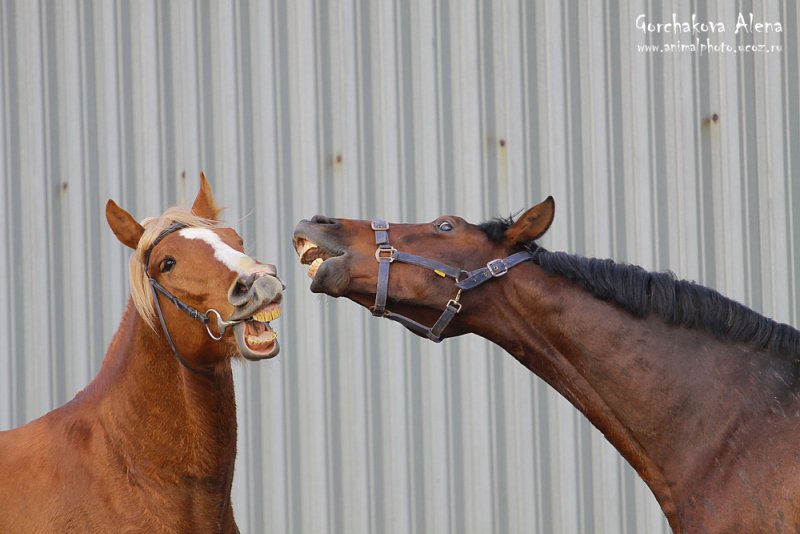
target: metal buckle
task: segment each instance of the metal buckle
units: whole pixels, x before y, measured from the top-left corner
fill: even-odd
[[[374,231],[388,231],[389,227],[389,223],[383,220],[372,220],[371,223],[371,229]]]
[[[447,307],[450,308],[454,309],[456,314],[460,312],[462,308],[462,304],[456,300],[452,299],[447,302]]]
[[[395,248],[390,246],[391,247],[385,248],[380,247],[376,249],[375,253],[375,257],[378,262],[386,260],[390,263],[394,261],[396,256],[397,252]],[[388,256],[384,256],[383,253],[388,253]]]
[[[487,263],[486,266],[493,277],[499,277],[504,275],[508,272],[508,268],[505,264],[502,259],[496,259]]]

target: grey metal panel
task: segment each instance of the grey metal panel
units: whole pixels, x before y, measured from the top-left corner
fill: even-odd
[[[504,352],[473,336],[433,346],[349,303],[312,295],[288,240],[296,220],[316,213],[419,221],[454,212],[474,221],[515,211],[554,194],[558,220],[543,243],[550,248],[632,262],[705,283],[783,322],[800,323],[800,188],[797,184],[800,135],[798,85],[800,12],[793,2],[723,3],[651,2],[567,4],[513,0],[498,2],[371,2],[366,0],[241,2],[59,2],[7,0],[0,3],[0,199],[3,207],[0,257],[0,428],[19,425],[70,399],[95,374],[127,299],[127,251],[108,233],[102,213],[106,198],[114,198],[140,218],[159,213],[169,204],[191,201],[200,168],[208,174],[229,221],[240,229],[252,255],[277,264],[289,288],[281,329],[284,351],[277,361],[235,366],[240,433],[234,504],[242,532],[666,532],[668,528],[649,490],[578,412]],[[636,46],[672,42],[682,36],[636,32],[633,21],[642,12],[653,22],[698,18],[725,21],[729,32],[716,38],[731,44],[781,44],[784,51],[771,54],[644,53]],[[732,34],[738,10],[785,25],[781,34]]]

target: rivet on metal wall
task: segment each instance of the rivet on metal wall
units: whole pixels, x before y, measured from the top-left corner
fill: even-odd
[[[712,123],[716,124],[719,120],[719,118],[720,118],[718,113],[714,113],[709,117],[705,118],[703,121],[703,126],[707,126],[711,124]]]
[[[336,153],[333,157],[332,159],[333,163],[333,170],[337,173],[341,173],[343,168],[343,157],[341,153]]]

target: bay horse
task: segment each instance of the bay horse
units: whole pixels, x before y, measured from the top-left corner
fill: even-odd
[[[131,296],[96,377],[68,403],[17,429],[0,432],[0,532],[238,532],[230,503],[237,430],[231,359],[242,356],[253,361],[276,356],[280,348],[269,322],[279,316],[283,287],[273,266],[259,263],[243,253],[242,240],[233,229],[219,225],[217,208],[207,180],[201,175],[199,192],[191,209],[170,208],[161,216],[140,223],[110,199],[105,210],[109,226],[121,243],[134,250],[130,260]]]
[[[425,224],[389,224],[382,220],[349,220],[318,216],[297,223],[293,241],[301,263],[310,265],[311,291],[349,299],[433,341],[473,332],[497,344],[563,395],[597,427],[651,488],[674,532],[800,532],[800,332],[791,326],[774,322],[708,288],[678,279],[670,273],[650,273],[639,267],[545,250],[535,242],[550,228],[556,207],[551,197],[528,210],[515,221],[501,218],[476,225],[454,216],[444,216]]]

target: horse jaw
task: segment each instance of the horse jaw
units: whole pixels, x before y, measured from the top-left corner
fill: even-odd
[[[277,338],[277,333],[271,326],[270,322],[279,318],[282,313],[280,304],[274,301],[253,312],[246,318],[238,319],[239,322],[232,326],[233,336],[239,354],[249,360],[255,361],[272,358],[279,353],[280,347]]]

